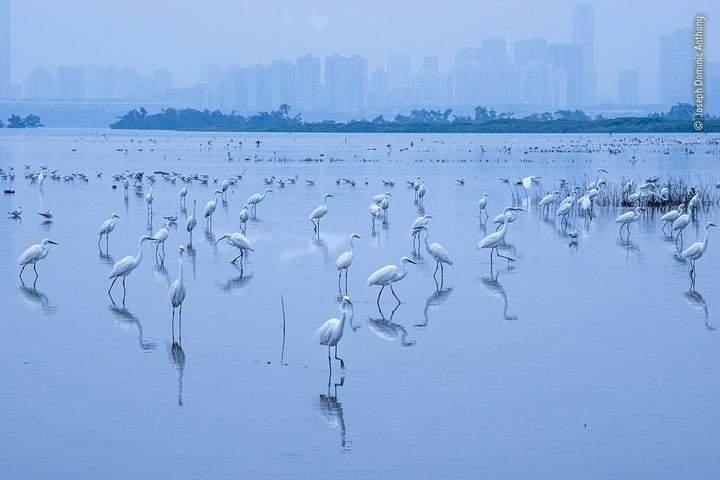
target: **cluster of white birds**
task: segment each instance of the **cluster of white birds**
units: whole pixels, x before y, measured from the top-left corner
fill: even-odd
[[[510,188],[512,203],[491,221],[498,226],[496,231],[487,235],[477,243],[477,249],[490,249],[490,264],[496,255],[512,263],[516,260],[500,253],[499,248],[504,244],[509,225],[517,218],[517,214],[533,203],[540,207],[542,215],[547,218],[555,207],[555,216],[564,230],[575,216],[583,216],[588,220],[593,219],[593,202],[607,187],[606,170],[598,168],[596,180],[583,189],[577,186],[570,189],[564,180],[560,180],[560,187],[541,196],[540,176],[527,176],[514,183],[507,178],[500,180]],[[419,177],[406,183],[414,190],[416,206],[423,214],[417,217],[410,227],[413,255],[419,255],[422,241],[428,254],[436,263],[433,277],[438,291],[442,290],[444,282],[444,266],[454,264],[450,254],[440,243],[430,241],[430,222],[434,216],[424,213],[425,181]],[[344,369],[344,361],[337,356],[337,346],[342,337],[346,319],[352,316],[352,304],[348,292],[348,273],[354,257],[354,240],[362,237],[353,232],[349,237],[349,250],[339,255],[335,263],[338,274],[338,292],[341,297],[341,317],[328,320],[316,332],[321,345],[328,346],[328,358],[330,362],[330,348],[335,346],[335,357]],[[679,256],[690,261],[691,289],[695,283],[695,263],[707,249],[710,228],[716,225],[712,222],[706,223],[704,239],[682,249],[682,231],[691,222],[691,215],[698,207],[699,201],[696,194],[686,205],[682,204],[661,216],[663,234],[670,225],[669,235],[674,236]],[[111,281],[107,292],[112,300],[112,290],[118,279],[122,278],[124,304],[126,293],[125,279],[142,263],[144,241],[155,241],[155,258],[165,260],[165,242],[169,237],[171,225],[178,221],[176,213],[164,216],[166,224],[152,235],[142,235],[138,241],[138,252],[136,256],[129,255],[115,263],[108,277]],[[228,245],[237,249],[237,255],[230,262],[234,264],[239,261],[242,273],[244,255],[255,250],[246,235],[247,220],[257,218],[257,207],[273,190],[268,188],[262,193],[256,193],[248,197],[238,216],[241,231],[224,233],[214,244],[225,240]],[[366,278],[367,285],[380,287],[376,301],[378,308],[385,287],[389,287],[398,304],[402,303],[392,286],[408,275],[408,265],[417,263],[408,256],[403,256],[398,265],[384,265]],[[193,199],[192,213],[186,217],[185,228],[188,234],[188,246],[179,246],[179,272],[177,280],[171,285],[168,294],[173,310],[173,323],[176,309],[182,314],[182,304],[187,293],[183,278],[183,255],[192,245],[192,235],[198,221],[196,214],[197,199]],[[656,193],[650,182],[638,188],[636,199],[630,193],[627,198],[640,204],[633,209],[618,216],[615,221],[620,227],[620,237],[629,239],[630,225],[638,220],[646,209],[642,200],[655,196],[666,198],[667,192]],[[36,263],[48,255],[50,246],[58,244],[52,240],[44,239],[40,244],[32,245],[18,259],[21,280],[25,268],[32,263],[37,278]],[[201,211],[208,230],[212,230],[212,217],[217,207],[218,195],[225,201],[229,186],[239,178],[225,178]],[[391,191],[373,196],[369,208],[373,233],[378,217],[387,225]],[[329,212],[328,199],[335,196],[328,193],[323,196],[323,203],[311,211],[308,217],[312,224],[314,233],[320,236],[320,222]],[[114,213],[102,223],[98,231],[98,246],[102,253],[101,240],[105,235],[107,251],[109,244],[109,235],[115,228],[118,215]],[[132,178],[137,186],[142,184],[143,173],[120,175],[115,181],[122,181],[126,196]],[[477,203],[480,222],[488,221],[488,196],[485,192]],[[152,218],[154,197],[152,181],[149,190],[144,196],[148,217]],[[179,207],[184,211],[188,188],[184,183],[179,193]],[[567,233],[571,239],[570,245],[577,245],[577,228]],[[22,214],[22,206],[8,212],[11,217],[19,218]],[[52,211],[38,212],[47,222],[53,219]],[[264,180],[267,186],[275,181],[274,177]],[[41,185],[44,177],[42,173],[35,180]],[[632,191],[632,185],[626,183],[623,190]],[[341,283],[344,270],[345,276],[344,291]],[[568,193],[563,199],[562,191]],[[437,277],[438,269],[440,273],[439,283]]]

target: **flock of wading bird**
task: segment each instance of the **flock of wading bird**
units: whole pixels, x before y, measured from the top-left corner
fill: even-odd
[[[545,218],[553,214],[570,239],[570,246],[577,245],[577,229],[568,227],[579,219],[592,222],[594,206],[624,206],[632,209],[615,218],[621,239],[629,241],[630,226],[640,218],[647,208],[663,209],[661,231],[674,239],[678,256],[690,262],[691,292],[695,287],[696,263],[707,249],[710,229],[715,223],[707,222],[703,239],[684,248],[683,231],[690,223],[700,208],[718,202],[718,196],[708,187],[698,188],[679,178],[671,179],[649,178],[641,185],[636,185],[634,180],[624,180],[612,187],[606,179],[607,170],[599,168],[593,181],[572,186],[564,179],[557,180],[557,189],[544,193],[540,176],[528,176],[516,181],[506,178],[500,180],[509,188],[512,204],[491,220],[497,229],[478,242],[477,249],[489,249],[491,267],[494,255],[506,259],[509,264],[515,260],[500,253],[499,247],[504,244],[509,225],[532,203],[540,207]],[[331,348],[335,348],[335,356],[344,370],[344,360],[337,356],[337,350],[348,316],[352,316],[352,302],[347,293],[347,275],[353,259],[353,240],[361,237],[354,233],[349,236],[350,249],[339,256],[336,261],[342,317],[328,319],[315,333],[320,344],[328,347],[328,360],[332,369]],[[240,231],[222,235],[215,243],[224,240],[239,251],[232,263],[240,262],[241,275],[244,254],[255,249],[246,236],[247,220],[257,217],[257,209],[275,185],[295,184],[298,177],[281,180],[273,177],[263,179],[267,189],[249,197],[238,214]],[[113,302],[112,291],[117,280],[122,279],[124,305],[126,294],[126,279],[142,262],[144,241],[155,242],[155,258],[164,260],[165,245],[170,226],[179,220],[176,214],[163,216],[167,223],[153,235],[143,235],[138,239],[138,255],[129,255],[116,262],[109,274],[110,285],[107,292]],[[439,243],[429,241],[428,224],[432,216],[423,213],[412,224],[413,255],[419,254],[423,239],[427,253],[437,262],[433,276],[438,292],[442,289],[444,278],[444,265],[452,265],[453,261],[445,248]],[[181,318],[186,289],[183,277],[183,255],[192,245],[192,234],[198,223],[197,202],[195,198],[191,214],[186,217],[185,228],[188,235],[188,245],[179,247],[179,274],[167,292],[174,323],[176,308]],[[392,285],[406,277],[409,264],[416,264],[413,259],[403,255],[399,265],[386,265],[372,273],[366,280],[367,285],[380,287],[376,302],[379,308],[382,293],[388,285],[399,306],[401,302]],[[153,214],[153,185],[157,180],[157,176],[126,172],[113,177],[123,187],[126,200],[130,186],[146,201],[149,224]],[[37,263],[48,255],[51,245],[59,245],[47,238],[23,251],[17,260],[20,267],[20,280],[26,267],[31,264],[38,280]],[[218,186],[212,199],[205,204],[199,217],[211,231],[213,215],[219,198],[225,200],[228,188],[243,178],[241,174],[221,181],[214,179],[213,184]],[[179,209],[186,211],[187,185],[195,181],[207,184],[211,181],[208,175],[183,176],[177,173],[159,173],[161,178],[173,184],[179,181],[183,184],[178,193]],[[377,220],[386,223],[392,192],[373,195],[369,210],[373,231]],[[321,221],[329,212],[328,201],[334,195],[325,194],[322,203],[308,215],[315,234],[319,235]],[[425,180],[419,177],[406,183],[414,192],[414,201],[420,211],[424,212]],[[101,241],[105,235],[106,251],[109,247],[109,236],[115,229],[117,214],[112,214],[98,229],[98,247],[102,253]],[[42,189],[46,177],[60,180],[56,173],[43,167],[39,173],[27,172],[25,177]],[[488,195],[484,194],[478,202],[478,215],[481,222],[488,222]],[[20,218],[23,208],[19,206],[7,213],[12,218]],[[49,210],[37,213],[47,222],[52,222],[53,214]],[[149,191],[143,194],[143,185],[146,180],[150,183]],[[394,181],[382,181],[385,187],[394,187]],[[337,179],[338,185],[341,181],[355,185],[355,180]],[[343,270],[345,274],[345,290],[341,286]],[[457,185],[464,185],[464,179],[457,179]],[[308,185],[313,185],[315,180],[307,179]],[[720,190],[720,183],[714,189]]]

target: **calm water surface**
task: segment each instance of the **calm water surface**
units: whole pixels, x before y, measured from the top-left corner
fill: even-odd
[[[689,266],[660,230],[659,211],[648,211],[621,241],[614,218],[626,209],[596,206],[594,220],[575,219],[579,245],[571,247],[565,230],[533,204],[509,226],[503,253],[517,259],[511,267],[475,245],[495,228],[478,220],[477,200],[486,192],[491,218],[511,202],[509,189],[498,179],[540,175],[544,190],[556,189],[562,177],[572,185],[591,181],[602,166],[614,188],[624,179],[681,178],[704,185],[714,202],[720,177],[718,139],[705,136],[650,137],[590,136],[336,135],[236,134],[51,130],[20,132],[0,129],[0,168],[14,167],[15,180],[0,180],[0,185],[17,193],[2,195],[2,213],[22,205],[22,219],[3,217],[0,223],[0,379],[0,465],[6,478],[305,478],[312,476],[378,478],[715,478],[720,464],[715,451],[720,443],[720,340],[716,327],[720,305],[720,232],[713,230],[706,254],[698,261],[696,291],[690,291]],[[328,369],[327,352],[312,335],[327,318],[339,316],[336,260],[353,232],[359,234],[347,285],[355,310],[338,350],[347,367]],[[244,174],[218,204],[211,232],[200,218],[184,268],[188,294],[173,328],[167,290],[178,274],[178,246],[189,243],[184,221],[197,198],[197,216],[225,177]],[[439,291],[433,279],[435,264],[424,248],[413,258],[410,225],[421,212],[406,181],[425,178],[430,240],[442,243],[454,260]],[[180,219],[170,230],[164,262],[155,258],[155,246],[145,243],[143,264],[127,278],[125,305],[119,282],[108,297],[108,274],[115,261],[137,253],[138,238],[164,226],[162,216],[177,212]],[[153,214],[149,221],[144,197],[150,181],[124,199],[122,184],[111,176],[127,172],[209,174],[209,183],[189,182],[186,212],[178,207],[180,185],[155,174]],[[239,229],[238,214],[249,195],[265,190],[264,177],[276,179],[246,231],[254,247],[241,268],[230,263],[238,251],[217,238]],[[377,288],[364,284],[369,273],[406,255],[419,263],[395,286],[401,305],[386,290],[377,309]],[[38,265],[39,279],[27,268],[21,284],[15,259],[30,245],[47,237],[59,243]],[[720,221],[716,205],[701,210],[685,232],[685,245],[702,238],[707,220]],[[368,208],[373,194],[392,192],[387,225],[378,220],[373,232]],[[45,180],[42,189],[24,173],[38,172],[42,164],[62,175],[84,172],[89,180]],[[107,249],[97,250],[98,227],[115,212],[120,216]],[[316,237],[307,214],[333,193]],[[49,224],[36,213],[48,209],[55,215]],[[282,188],[277,179],[298,178]]]

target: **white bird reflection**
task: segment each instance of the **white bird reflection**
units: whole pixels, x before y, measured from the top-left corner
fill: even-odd
[[[706,302],[701,294],[695,290],[691,290],[685,293],[685,298],[689,305],[695,309],[702,310],[704,313],[705,326],[708,331],[715,331],[717,327],[715,327],[709,323],[709,316],[708,307]]]
[[[399,307],[399,303],[392,312],[389,320],[385,319],[381,309],[380,312],[382,318],[375,319],[369,318],[368,319],[367,323],[370,330],[383,340],[390,342],[398,341],[402,347],[414,346],[416,344],[416,340],[408,341],[407,338],[408,332],[402,325],[392,322],[392,318]]]
[[[172,341],[167,347],[168,357],[177,374],[177,406],[181,412],[184,406],[183,395],[183,380],[186,357],[181,344],[181,333],[177,341],[175,340],[174,329],[173,327]],[[180,331],[181,329],[181,322],[180,324]]]
[[[138,341],[141,351],[146,352],[153,351],[156,347],[156,343],[147,341],[143,337],[143,331],[141,323],[137,317],[124,307],[119,307],[113,303],[109,307],[110,312],[112,313],[116,321],[124,328],[135,328],[138,336]]]
[[[239,268],[240,268],[241,272],[240,276],[229,279],[224,282],[216,282],[217,286],[225,293],[235,293],[245,288],[250,282],[254,278],[254,274],[244,275],[242,269],[242,264]]]
[[[23,296],[25,303],[33,309],[38,311],[47,317],[55,314],[57,309],[57,305],[51,305],[47,295],[37,290],[36,287],[37,277],[31,288],[29,287],[21,280],[21,286],[19,289]]]
[[[517,320],[517,316],[508,314],[508,301],[506,292],[502,284],[498,281],[499,271],[493,275],[493,271],[491,267],[490,276],[488,277],[483,277],[478,280],[480,280],[479,284],[486,293],[494,297],[499,298],[503,301],[503,318],[508,321]]]
[[[420,323],[415,324],[414,326],[423,328],[428,326],[429,320],[429,316],[428,314],[429,310],[436,310],[445,303],[450,294],[451,294],[453,290],[452,286],[444,289],[437,290],[431,295],[427,298],[423,313],[424,317],[424,321]]]
[[[322,416],[330,428],[340,428],[341,453],[346,453],[350,451],[351,441],[347,440],[347,434],[342,403],[337,399],[337,387],[344,385],[345,376],[341,377],[340,382],[334,384],[334,391],[331,395],[331,373],[328,379],[327,394],[320,393],[318,407]]]

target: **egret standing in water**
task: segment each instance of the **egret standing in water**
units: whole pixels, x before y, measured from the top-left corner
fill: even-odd
[[[341,369],[345,370],[344,360],[337,356],[337,346],[343,335],[344,327],[348,314],[348,310],[352,311],[352,303],[347,295],[343,297],[341,305],[342,314],[340,319],[332,318],[323,323],[320,328],[316,331],[315,336],[319,339],[320,345],[328,345],[328,363],[332,371],[330,352],[331,347],[335,346],[335,359],[340,361]]]
[[[326,215],[328,211],[327,200],[330,197],[335,197],[331,194],[324,194],[324,203],[316,208],[310,213],[309,218],[313,224],[314,228],[314,232],[319,233],[320,219]]]
[[[423,225],[420,229],[425,231],[425,244],[427,252],[436,260],[436,268],[433,277],[437,285],[436,274],[439,266],[441,273],[441,279],[440,286],[442,287],[444,280],[444,272],[443,263],[450,265],[452,265],[453,261],[444,247],[440,244],[436,242],[430,243],[428,239],[429,235],[427,225]]]
[[[629,239],[629,224],[634,222],[640,218],[640,212],[644,211],[644,207],[636,207],[634,211],[630,211],[625,213],[621,215],[616,218],[615,223],[621,224],[620,229],[620,235],[622,239],[622,231],[623,227],[626,227],[628,234]]]
[[[150,189],[150,190],[144,197],[148,207],[148,214],[149,218],[152,215],[153,211],[152,205],[154,200],[153,194],[152,193],[153,187],[151,184]]]
[[[341,291],[340,282],[343,270],[345,270],[345,293],[347,296],[347,281],[348,269],[352,262],[354,254],[353,243],[353,239],[357,238],[360,239],[361,237],[354,233],[350,237],[350,250],[343,253],[337,258],[336,262],[336,266],[339,273],[338,280],[338,288],[340,293]]]
[[[22,282],[22,274],[25,267],[29,264],[33,264],[33,268],[36,274],[36,280],[38,276],[36,268],[36,263],[47,256],[49,252],[49,244],[59,245],[55,242],[47,238],[42,240],[40,244],[35,244],[31,246],[22,253],[17,260],[17,263],[22,266],[19,275]]]
[[[195,215],[196,213],[196,199],[194,199],[193,204],[193,211],[191,215],[187,218],[186,225],[186,229],[189,234],[189,245],[192,245],[192,232],[194,228],[195,228],[197,224],[197,220]]]
[[[707,222],[705,229],[705,234],[703,242],[697,242],[684,249],[680,255],[683,258],[690,260],[691,266],[690,274],[691,278],[691,283],[694,287],[695,275],[695,261],[702,257],[708,246],[709,228],[717,225],[712,222]]]
[[[256,218],[256,212],[257,204],[263,201],[267,193],[273,193],[273,191],[269,188],[264,191],[263,194],[256,193],[250,196],[247,200],[246,204],[251,207],[251,211],[253,218]]]
[[[173,307],[172,316],[172,321],[174,325],[175,308],[179,308],[180,321],[181,321],[182,309],[182,304],[186,295],[186,289],[183,278],[183,254],[185,250],[184,246],[179,246],[179,272],[178,277],[171,285],[168,292],[168,297]]]
[[[187,187],[185,184],[181,189],[179,195],[179,200],[180,208],[184,210],[185,208],[185,203],[187,192]]]
[[[678,219],[683,212],[684,204],[680,204],[677,209],[674,209],[669,211],[660,217],[660,221],[664,222],[661,229],[666,235],[665,228],[668,224],[672,225],[674,221]]]
[[[507,213],[517,211],[524,211],[523,209],[515,207],[506,207],[503,212],[503,223],[501,229],[488,235],[479,242],[477,246],[478,249],[485,248],[491,249],[490,261],[492,266],[493,251],[500,257],[505,258],[510,262],[515,260],[509,257],[504,256],[499,253],[498,247],[504,240],[507,230],[508,225],[510,222]]]
[[[169,230],[170,222],[168,221],[165,226],[159,229],[153,236],[156,242],[156,250],[155,254],[157,259],[159,252],[159,248],[162,244],[163,251],[162,249],[162,260],[164,260],[165,254],[165,250],[164,246],[165,242],[169,235]]]
[[[212,229],[212,215],[216,209],[217,203],[217,196],[218,194],[222,195],[222,191],[218,190],[215,190],[213,200],[208,201],[205,206],[203,210],[203,215],[206,220],[206,225],[208,229]]]
[[[482,220],[482,213],[485,212],[486,220],[490,217],[489,216],[486,209],[487,205],[487,197],[488,197],[487,193],[484,193],[482,197],[478,202],[479,214],[479,218],[481,222]]]
[[[400,299],[396,295],[391,284],[404,278],[407,274],[407,263],[415,264],[416,263],[409,258],[404,256],[401,259],[401,267],[391,264],[383,267],[377,270],[368,277],[366,281],[369,286],[376,285],[380,285],[381,287],[377,300],[378,306],[381,295],[385,287],[389,285],[393,294],[398,302],[401,303]]]
[[[101,225],[98,233],[99,237],[98,242],[98,246],[100,249],[100,242],[103,235],[107,236],[106,237],[106,250],[109,243],[109,234],[114,230],[117,218],[121,218],[117,214],[113,213],[113,215],[108,219],[104,221]]]
[[[144,241],[149,240],[153,241],[155,238],[145,235],[144,235],[139,238],[138,247],[139,251],[136,257],[127,256],[115,263],[110,273],[108,278],[112,280],[108,293],[112,300],[111,291],[118,278],[123,277],[123,304],[126,293],[125,281],[126,277],[140,265],[143,255],[142,245]]]
[[[240,250],[240,254],[230,262],[234,264],[239,259],[241,259],[241,267],[242,265],[242,261],[241,257],[243,257],[246,250],[250,251],[254,251],[253,247],[247,238],[242,234],[238,232],[233,233],[227,233],[220,237],[215,243],[217,245],[221,240],[225,239],[228,244]]]
[[[683,244],[682,238],[683,239],[682,233],[689,223],[691,219],[689,214],[687,212],[680,215],[672,224],[672,230],[678,232],[675,241],[676,247],[679,252],[682,248]],[[680,240],[680,244],[678,246],[678,240]]]
[[[413,254],[417,251],[419,254],[420,248],[420,234],[423,227],[427,225],[429,219],[434,218],[430,215],[423,215],[416,218],[411,227],[411,233],[413,241]],[[417,244],[417,250],[416,249],[416,242]]]
[[[250,216],[248,209],[248,205],[244,204],[242,209],[239,214],[239,217],[240,227],[245,235],[246,232],[246,228],[247,222],[249,220]]]

